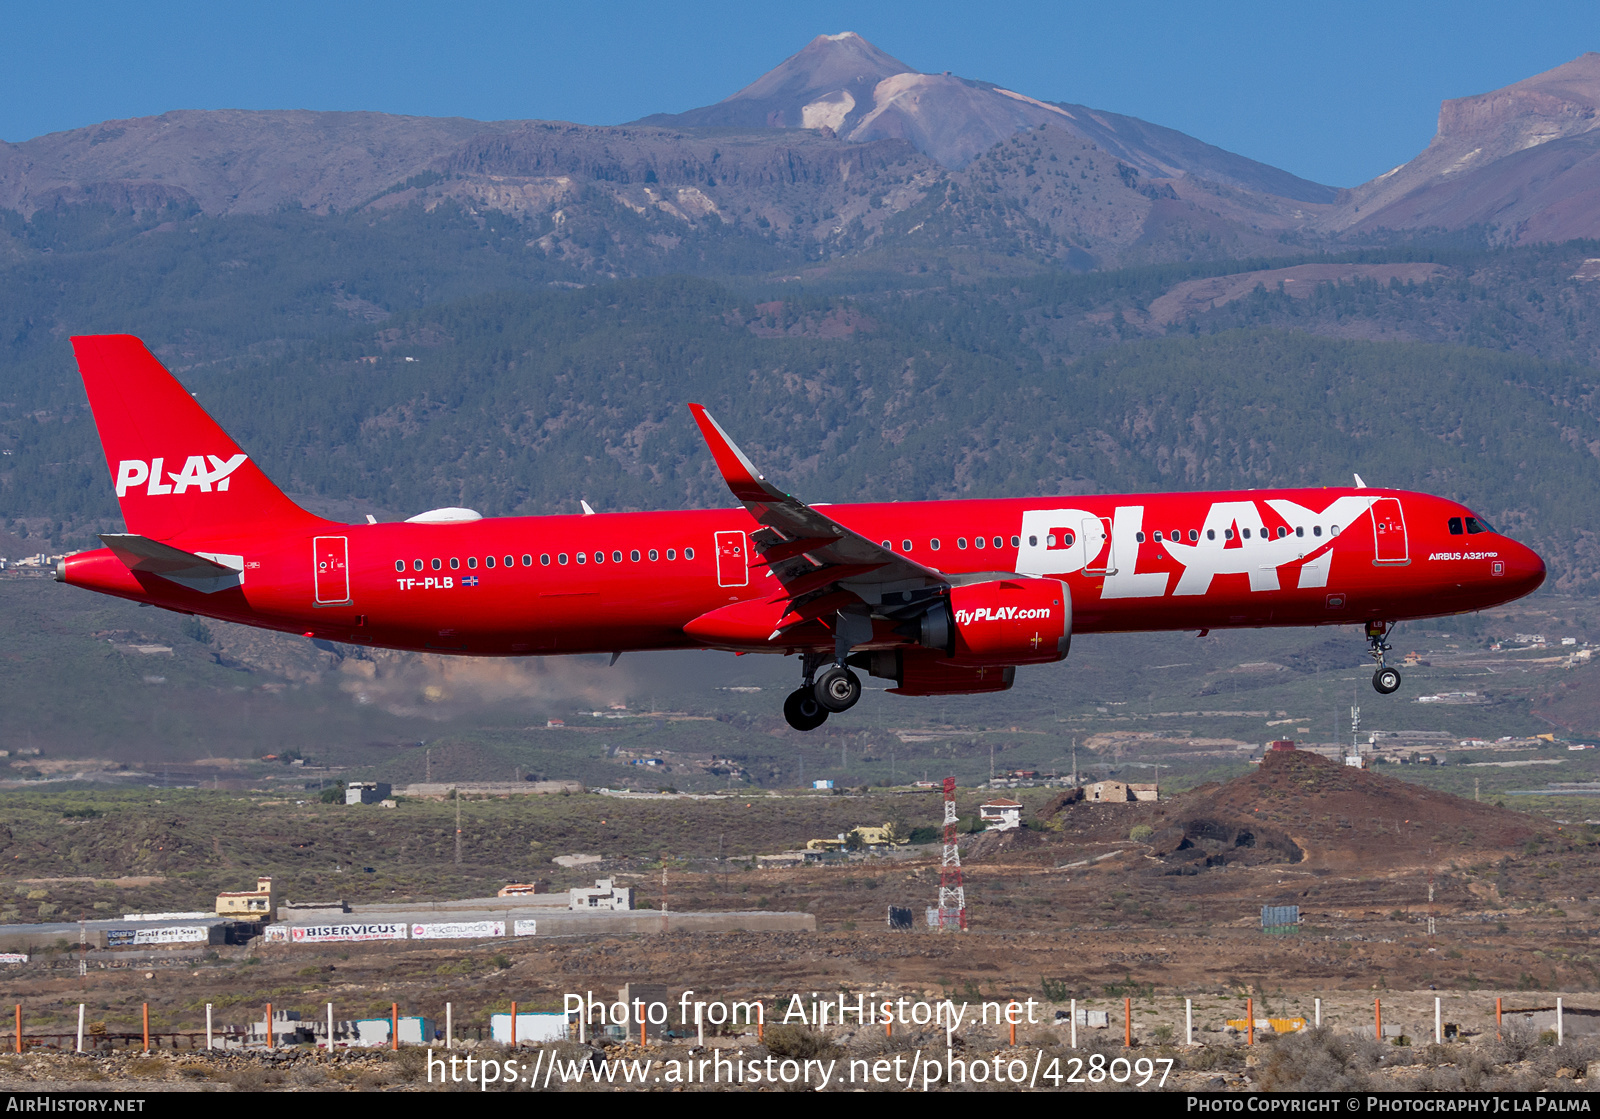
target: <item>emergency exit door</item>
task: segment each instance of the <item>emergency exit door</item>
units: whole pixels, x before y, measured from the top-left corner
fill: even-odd
[[[346,537],[323,536],[314,538],[314,588],[316,605],[340,605],[350,602],[348,566],[348,542]]]
[[[715,534],[718,581],[720,587],[742,587],[748,584],[748,547],[745,533],[741,531],[720,531]]]
[[[1113,545],[1112,520],[1108,518],[1084,518],[1082,528],[1085,561],[1084,572],[1087,576],[1115,574],[1116,569]]]
[[[1407,536],[1400,501],[1393,498],[1380,498],[1375,500],[1372,509],[1375,543],[1374,564],[1402,565],[1410,562]]]

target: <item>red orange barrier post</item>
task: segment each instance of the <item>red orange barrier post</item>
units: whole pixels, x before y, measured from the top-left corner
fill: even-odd
[[[391,1049],[397,1051],[399,1047],[398,1030],[398,1003],[391,1003]]]
[[[1247,998],[1247,1045],[1253,1045],[1254,1022],[1253,1009],[1253,998]]]
[[[1131,1048],[1131,997],[1125,997],[1125,1048]]]

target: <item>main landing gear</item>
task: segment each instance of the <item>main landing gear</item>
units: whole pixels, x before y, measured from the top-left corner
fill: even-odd
[[[1385,640],[1388,632],[1388,623],[1381,621],[1369,621],[1366,625],[1366,634],[1369,654],[1378,665],[1372,679],[1373,688],[1380,694],[1389,695],[1398,690],[1402,680],[1401,675],[1398,670],[1386,664],[1386,655],[1393,647]]]
[[[859,677],[851,670],[824,654],[809,652],[802,654],[805,677],[803,685],[787,697],[784,704],[784,715],[790,726],[799,731],[809,731],[820,727],[831,713],[840,713],[853,707],[860,698],[862,687]]]

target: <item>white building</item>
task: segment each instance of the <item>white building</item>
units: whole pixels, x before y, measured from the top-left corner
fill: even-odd
[[[583,888],[572,888],[569,893],[569,910],[611,910],[624,911],[633,909],[633,891],[631,887],[616,887],[612,879],[599,879],[593,889]]]
[[[980,818],[994,830],[1004,831],[1020,827],[1023,805],[1015,801],[1001,798],[979,806]]]

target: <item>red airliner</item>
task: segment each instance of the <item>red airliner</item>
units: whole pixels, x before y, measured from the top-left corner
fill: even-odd
[[[785,702],[785,717],[798,730],[811,730],[860,699],[858,668],[893,682],[896,695],[995,693],[1011,687],[1017,666],[1062,661],[1075,633],[1364,623],[1378,692],[1395,692],[1401,675],[1384,660],[1395,621],[1479,610],[1529,594],[1545,579],[1542,559],[1454,501],[1400,490],[1343,487],[810,506],[770,485],[702,406],[689,406],[740,508],[485,519],[466,509],[439,509],[400,523],[340,524],[316,516],[291,503],[134,336],[91,336],[72,339],[128,532],[100,536],[106,547],[60,560],[57,580],[166,609],[346,643],[474,656],[530,656],[695,648],[799,655],[804,682]]]

